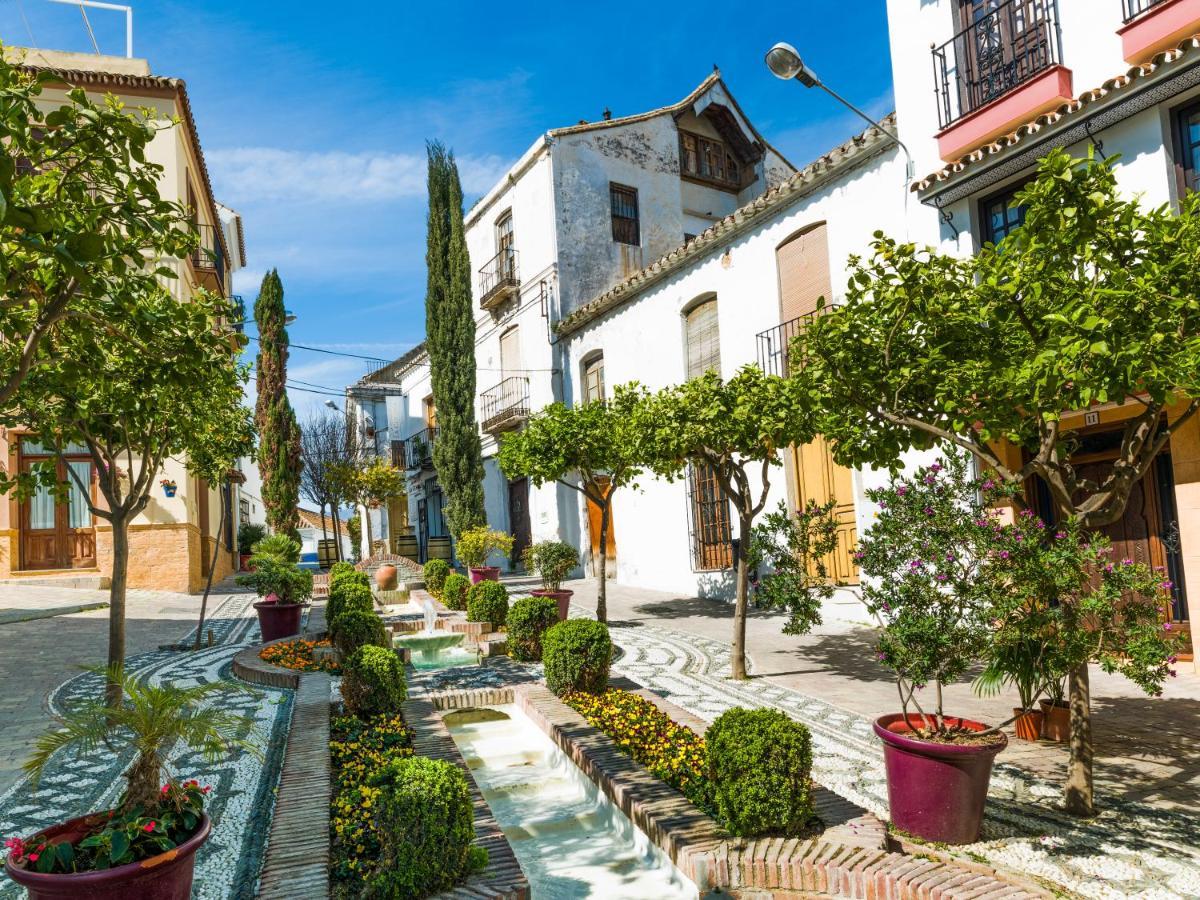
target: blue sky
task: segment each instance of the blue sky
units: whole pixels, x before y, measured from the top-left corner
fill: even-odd
[[[606,105],[619,117],[674,102],[687,94],[717,64],[741,106],[769,140],[799,166],[861,129],[858,121],[823,93],[778,81],[762,65],[763,52],[776,40],[789,40],[832,87],[876,116],[892,109],[884,0],[856,3],[852,18],[827,0],[768,1],[748,6],[726,2],[605,4],[585,3],[316,3],[267,0],[126,0],[134,5],[134,54],[148,59],[155,74],[185,78],[218,199],[239,210],[245,219],[248,265],[234,286],[251,304],[265,269],[279,268],[289,306],[299,318],[290,330],[293,342],[392,359],[421,339],[424,317],[424,141],[437,137],[456,150],[470,204],[546,129],[599,118]],[[78,8],[37,0],[0,0],[0,40],[45,47],[86,51],[93,49]],[[339,389],[363,373],[363,362],[296,350],[290,365],[291,378]],[[93,9],[88,16],[102,52],[124,53],[124,16]],[[300,415],[324,398],[293,393]]]

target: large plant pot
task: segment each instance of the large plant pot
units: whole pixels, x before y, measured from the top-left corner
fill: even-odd
[[[264,643],[299,634],[303,608],[303,604],[260,601],[254,604],[258,617],[262,639]]]
[[[240,571],[248,572],[253,571],[252,567],[250,565],[250,561],[252,554],[239,554],[239,567]]]
[[[483,581],[498,581],[500,574],[500,567],[494,567],[486,566],[484,567],[473,567],[469,568],[470,579],[472,584],[477,584]]]
[[[1057,704],[1048,700],[1041,700],[1040,705],[1043,713],[1042,732],[1042,737],[1047,740],[1059,742],[1068,742],[1070,738],[1070,707],[1066,704]]]
[[[205,814],[195,834],[173,850],[147,859],[110,869],[93,872],[68,874],[42,874],[6,863],[6,875],[27,889],[30,900],[185,900],[191,897],[195,853],[211,834],[211,819]],[[97,823],[103,819],[104,814],[92,814],[71,820],[41,832],[37,837],[63,837],[73,842],[81,839]]]
[[[1017,737],[1022,740],[1031,741],[1037,741],[1041,734],[1043,723],[1043,713],[1039,710],[1023,710],[1019,708],[1013,708],[1013,714],[1018,717],[1013,721],[1014,731]]]
[[[555,600],[557,607],[557,615],[559,621],[564,621],[568,618],[570,601],[574,591],[568,590],[550,590],[538,589],[531,591],[531,595],[539,597],[546,597]]]
[[[981,746],[940,744],[918,739],[912,735],[912,727],[923,723],[919,716],[898,714],[881,716],[874,722],[874,730],[883,742],[891,821],[896,827],[926,840],[954,844],[972,843],[978,839],[994,758],[1008,743],[1002,734],[996,743]],[[982,732],[986,725],[947,716],[948,724]]]
[[[384,591],[392,591],[397,589],[398,583],[398,570],[393,564],[383,564],[377,568],[374,574],[374,579],[379,590]]]

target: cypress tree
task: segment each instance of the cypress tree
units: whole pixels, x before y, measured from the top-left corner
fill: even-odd
[[[268,525],[273,532],[288,535],[298,540],[298,502],[302,466],[299,427],[286,392],[286,372],[289,342],[285,324],[285,312],[282,283],[275,269],[264,277],[254,309],[259,336],[259,352],[256,359],[257,396],[255,422],[259,432],[258,464],[262,481],[262,496]]]
[[[474,410],[476,380],[475,359],[475,329],[470,278],[471,272],[463,225],[462,192],[455,157],[441,144],[433,141],[427,145],[429,203],[427,245],[426,335],[439,434],[433,445],[433,462],[446,499],[445,516],[450,532],[456,536],[471,527],[485,523],[482,450]]]

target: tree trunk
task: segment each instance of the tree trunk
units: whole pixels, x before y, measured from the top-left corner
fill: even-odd
[[[208,574],[202,598],[198,624],[193,649],[197,651],[201,648],[202,633],[206,615],[206,608],[214,576],[215,567],[220,551],[220,539],[218,538],[214,547],[208,570]],[[229,513],[228,492],[222,489],[221,493],[221,514],[218,529],[218,535],[224,531]]]
[[[743,512],[739,518],[739,535],[736,558],[736,594],[733,624],[733,636],[731,661],[732,677],[737,680],[747,680],[745,649],[746,622],[748,603],[748,565],[750,532],[752,524],[752,517]]]
[[[598,569],[599,582],[597,596],[596,616],[598,621],[607,622],[606,587],[607,542],[610,517],[610,495],[606,497],[601,509],[600,546],[599,551],[600,555]]]
[[[125,512],[113,509],[110,521],[112,525],[113,557],[110,592],[109,637],[107,662],[109,673],[105,691],[105,702],[108,707],[115,707],[121,704],[123,697],[122,680],[125,652],[125,628],[127,583],[129,554],[128,533],[128,519]]]
[[[340,562],[344,560],[343,559],[340,530],[340,518],[337,500],[331,500],[330,504],[331,516],[335,538],[335,559]]]
[[[1091,816],[1095,814],[1093,798],[1093,747],[1090,717],[1090,682],[1087,662],[1072,670],[1070,677],[1070,754],[1064,800],[1067,812],[1079,816]]]
[[[370,510],[365,504],[361,508],[361,518],[365,525],[364,529],[366,541],[366,549],[363,558],[370,558],[373,554],[373,531],[371,519]]]

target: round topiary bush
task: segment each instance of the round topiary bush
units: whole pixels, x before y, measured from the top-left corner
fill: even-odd
[[[607,626],[603,623],[586,619],[572,619],[555,624],[544,633],[542,640],[546,684],[558,696],[574,691],[599,693],[606,689],[612,654],[612,644]]]
[[[710,726],[705,735],[708,773],[717,820],[734,835],[748,837],[770,834],[788,836],[800,834],[815,814],[810,773],[812,761],[810,733],[806,727],[777,710],[733,708],[725,712]]]
[[[423,566],[423,573],[426,589],[432,596],[440,598],[447,578],[450,573],[450,567],[445,559],[431,559]]]
[[[507,641],[510,655],[516,660],[536,662],[542,659],[542,642],[545,631],[557,623],[557,604],[553,599],[544,597],[527,597],[515,601],[509,609],[507,616]]]
[[[386,629],[382,620],[372,610],[346,609],[330,622],[329,629],[330,640],[340,653],[343,659],[347,659],[362,646],[373,645],[387,648],[389,643]]]
[[[331,592],[326,605],[326,622],[330,623],[344,612],[350,609],[358,609],[370,612],[374,609],[373,595],[369,587],[363,585],[357,581],[342,581]]]
[[[497,629],[505,625],[509,609],[507,589],[497,581],[483,581],[470,587],[467,599],[467,621],[490,623],[493,628]]]
[[[487,861],[486,850],[472,845],[475,836],[473,807],[465,775],[456,765],[418,755],[392,761],[369,779],[369,785],[380,789],[376,817],[380,850],[378,867],[367,882],[364,897],[388,899],[426,896],[454,886],[467,875],[484,867]]]
[[[329,590],[331,597],[343,584],[360,584],[370,589],[370,579],[367,573],[357,571],[352,567],[348,570],[342,570],[336,573],[331,572],[329,583]]]
[[[342,664],[342,680],[340,688],[347,711],[361,718],[398,711],[406,696],[406,682],[403,664],[394,650],[372,645],[365,645],[356,650]]]
[[[467,606],[467,598],[471,585],[469,578],[459,573],[450,573],[444,583],[442,601],[448,608],[455,610],[465,610]]]
[[[329,568],[329,576],[331,581],[337,576],[343,573],[356,571],[353,564],[345,561],[337,561]]]

